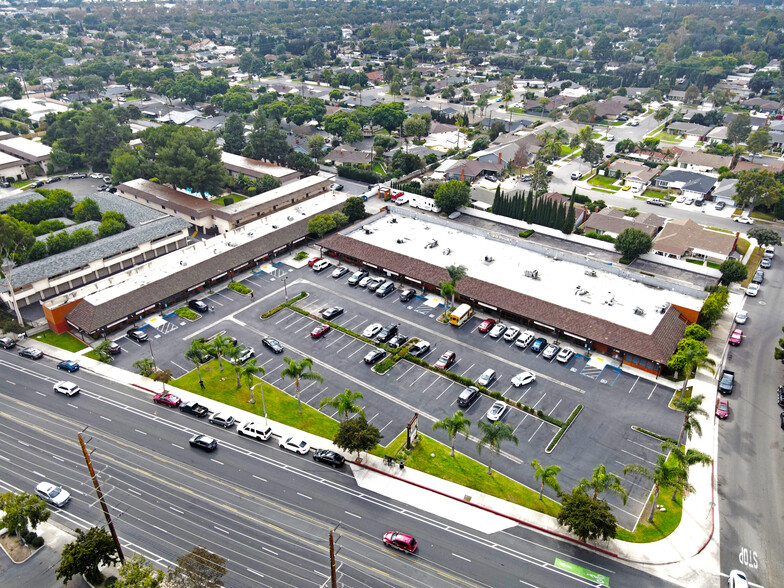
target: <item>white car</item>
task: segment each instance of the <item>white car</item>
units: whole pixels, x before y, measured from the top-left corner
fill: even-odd
[[[337,191],[342,191],[344,188],[345,187],[341,184],[337,183],[334,183],[330,185],[330,190]]]
[[[366,288],[371,280],[372,280],[376,279],[370,276],[367,276],[363,278],[358,282],[358,286],[361,288]]]
[[[36,487],[36,494],[47,502],[58,507],[62,507],[70,501],[71,495],[64,489],[48,482],[41,482]]]
[[[80,392],[80,387],[74,383],[69,381],[59,381],[54,384],[53,388],[55,392],[61,393],[67,396],[71,397]]]
[[[547,360],[552,360],[560,350],[559,346],[551,342],[545,349],[542,354],[542,357]]]
[[[514,387],[518,388],[525,385],[532,383],[536,380],[535,374],[529,371],[525,371],[518,374],[511,379],[511,383]]]
[[[410,199],[408,196],[404,195],[400,196],[394,201],[397,206],[401,206],[408,203]]]
[[[265,441],[269,439],[272,434],[272,429],[268,426],[253,422],[247,422],[238,427],[237,431],[240,436],[244,436],[256,439],[260,441]]]
[[[318,273],[329,267],[331,265],[327,260],[323,260],[323,259],[318,261],[312,266],[314,271]]]
[[[506,325],[499,322],[495,324],[493,328],[490,330],[489,335],[492,338],[497,338],[501,336],[507,329]]]
[[[515,346],[525,350],[534,340],[536,337],[534,333],[530,331],[524,331],[515,342]]]
[[[576,172],[572,172],[570,177],[571,177],[572,180],[579,180],[581,177],[581,175],[579,171],[574,171]]]
[[[310,450],[309,444],[305,440],[292,436],[284,439],[282,436],[279,442],[279,446],[288,450],[294,452],[304,455],[308,454]]]
[[[684,195],[681,195],[677,197],[675,201],[677,203],[681,203],[685,202],[686,198]]]
[[[744,310],[741,310],[736,314],[735,318],[735,322],[738,324],[744,324],[747,322],[748,318],[748,312]]]
[[[97,173],[91,173],[89,177],[93,179],[103,179],[103,174]]]
[[[556,357],[557,362],[566,363],[574,356],[574,352],[571,348],[565,347],[560,350]]]
[[[736,217],[734,220],[739,223],[744,224],[748,224],[750,225],[754,223],[754,220],[748,216],[743,215],[745,216]]]
[[[341,266],[332,271],[332,277],[336,279],[341,277],[347,273],[348,272],[348,268],[344,266]]]
[[[496,378],[496,371],[490,368],[483,372],[477,381],[477,385],[484,387],[489,387],[493,382]]]
[[[739,570],[732,570],[729,575],[728,582],[728,588],[748,588],[749,584],[747,579],[745,573]]]
[[[635,120],[633,120],[630,122],[630,126],[634,127],[639,126],[639,121]]]
[[[609,142],[611,142],[615,140],[615,136],[611,134],[609,134],[608,136],[607,134],[606,140]]]
[[[488,411],[486,416],[489,421],[494,422],[500,420],[506,413],[509,409],[509,405],[503,401],[496,401],[491,407]]]
[[[520,332],[519,328],[512,326],[507,329],[503,336],[504,340],[508,342],[512,342],[516,339]]]
[[[379,323],[373,323],[364,329],[362,335],[363,337],[372,338],[376,336],[383,328],[383,325]]]
[[[760,285],[756,283],[750,283],[746,290],[746,295],[756,297],[758,293],[760,290]]]

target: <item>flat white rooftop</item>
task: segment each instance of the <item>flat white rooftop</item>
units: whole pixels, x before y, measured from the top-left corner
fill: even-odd
[[[52,148],[47,145],[21,137],[13,137],[0,141],[0,142],[10,148],[33,157],[39,157],[48,156],[51,152]]]
[[[309,188],[315,187],[331,179],[333,175],[319,172],[319,174],[311,176],[307,176],[287,183],[279,187],[250,198],[236,202],[224,207],[221,209],[230,214],[237,214],[258,207],[282,197],[288,196],[300,190],[306,190]]]
[[[257,173],[271,176],[277,178],[284,177],[296,172],[296,170],[251,159],[224,151],[221,153],[222,163],[232,165],[244,168]]]
[[[609,272],[596,270],[596,277],[585,274],[588,267],[572,261],[557,260],[542,254],[466,231],[392,213],[382,215],[346,235],[354,239],[402,254],[444,268],[453,264],[466,266],[468,276],[590,315],[651,335],[663,315],[656,311],[668,303],[692,309],[701,309],[703,299],[674,291],[660,289],[627,279]],[[538,280],[524,275],[527,270],[538,271]],[[436,247],[427,246],[436,241]]]

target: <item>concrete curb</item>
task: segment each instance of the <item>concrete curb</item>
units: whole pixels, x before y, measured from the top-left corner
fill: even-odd
[[[13,559],[5,548],[1,543],[0,548],[7,557],[12,564],[19,565],[23,564],[29,560],[45,547],[45,544],[30,553],[25,559],[21,561],[17,561]],[[7,529],[0,529],[0,535],[7,535]]]

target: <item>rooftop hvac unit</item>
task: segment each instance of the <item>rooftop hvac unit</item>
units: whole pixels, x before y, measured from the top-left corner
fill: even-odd
[[[637,315],[641,316],[645,316],[645,310],[640,307],[636,307],[634,310],[634,314]]]
[[[524,270],[524,276],[532,279],[537,280],[539,279],[539,275],[538,270]]]
[[[433,239],[427,243],[425,247],[426,249],[429,248],[433,248],[437,247],[438,243],[438,241],[434,239]]]
[[[596,270],[592,269],[586,269],[584,272],[584,274],[588,276],[595,277],[597,276],[597,274]]]

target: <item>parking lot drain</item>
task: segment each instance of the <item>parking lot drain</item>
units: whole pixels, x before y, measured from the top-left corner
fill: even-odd
[[[601,379],[600,382],[602,384],[608,384],[608,380],[605,379]]]
[[[569,369],[571,370],[570,371],[574,373],[577,372],[577,368],[573,367]]]

